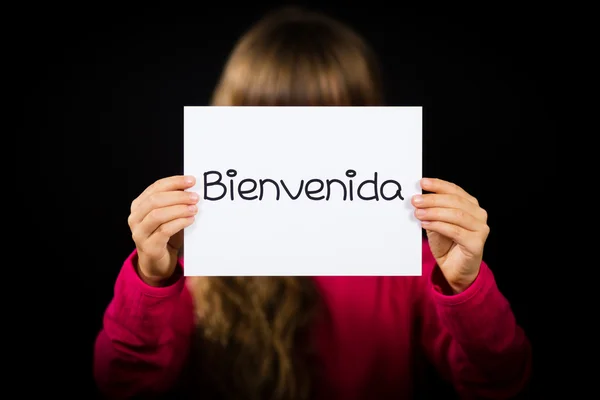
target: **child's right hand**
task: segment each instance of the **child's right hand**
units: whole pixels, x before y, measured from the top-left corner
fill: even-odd
[[[143,280],[147,283],[154,286],[160,286],[174,273],[179,251],[183,245],[183,229],[191,225],[197,212],[196,204],[199,198],[196,193],[183,191],[194,185],[195,181],[194,177],[174,176],[159,180],[152,184],[137,198],[132,202],[130,215],[128,221],[137,250],[138,256],[138,272]]]

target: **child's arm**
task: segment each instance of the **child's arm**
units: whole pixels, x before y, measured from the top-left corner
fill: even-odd
[[[456,295],[444,295],[439,287],[444,287],[444,278],[436,266],[426,241],[423,250],[423,277],[425,282],[420,299],[420,328],[421,342],[428,357],[442,375],[451,382],[462,398],[479,398],[500,399],[511,398],[524,389],[530,377],[531,371],[531,347],[526,335],[516,321],[508,301],[499,291],[492,273],[486,264],[482,263],[479,275],[468,290]]]
[[[185,288],[185,281],[179,265],[178,270],[179,277],[168,287],[152,287],[142,281],[136,271],[136,251],[125,262],[115,284],[114,297],[104,315],[103,328],[96,340],[94,358],[94,372],[96,381],[101,391],[110,398],[128,398],[166,393],[175,385],[180,376],[190,350],[190,343],[194,328],[193,305],[189,291]]]

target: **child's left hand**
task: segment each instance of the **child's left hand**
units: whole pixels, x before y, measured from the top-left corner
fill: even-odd
[[[433,193],[414,196],[411,203],[416,207],[415,216],[422,222],[422,226],[426,230],[431,251],[447,281],[455,293],[460,293],[469,287],[478,275],[483,255],[483,251],[490,229],[487,224],[487,212],[480,207],[477,200],[455,184],[438,179],[431,179],[425,178],[420,181],[422,189]]]

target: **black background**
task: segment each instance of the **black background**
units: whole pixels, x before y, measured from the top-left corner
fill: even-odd
[[[42,9],[27,21],[21,53],[23,71],[29,75],[27,94],[41,111],[37,137],[42,152],[37,173],[49,187],[45,205],[53,210],[48,218],[57,231],[45,240],[44,259],[62,267],[59,278],[64,289],[54,288],[45,307],[57,310],[53,321],[39,323],[52,334],[51,354],[60,359],[60,373],[53,370],[54,358],[45,359],[46,373],[61,375],[53,384],[63,393],[88,394],[94,389],[91,373],[93,342],[101,326],[102,313],[110,300],[116,275],[133,246],[127,224],[130,202],[149,184],[162,177],[182,173],[182,106],[206,105],[227,56],[237,38],[271,6],[199,3],[192,8],[141,7],[131,10],[94,6]],[[484,257],[494,272],[499,286],[512,305],[517,318],[532,341],[536,358],[540,352],[542,336],[534,314],[533,299],[539,271],[539,244],[533,241],[543,217],[530,206],[550,182],[554,174],[556,126],[553,93],[557,91],[557,26],[551,22],[556,11],[518,8],[460,8],[441,5],[418,7],[410,3],[390,3],[386,6],[367,3],[316,7],[351,24],[373,44],[383,63],[388,103],[394,105],[419,105],[424,107],[424,174],[453,181],[477,197],[489,214],[490,233]],[[544,388],[544,377],[536,372],[533,389]]]

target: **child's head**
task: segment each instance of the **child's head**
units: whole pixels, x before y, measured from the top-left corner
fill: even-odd
[[[213,106],[360,106],[381,105],[382,98],[379,67],[372,49],[357,33],[342,23],[321,14],[296,8],[286,8],[268,15],[249,30],[237,43],[226,65],[213,97]]]
[[[200,336],[204,339],[198,342],[202,365],[201,378],[227,397],[238,399],[307,400],[315,372],[309,362],[310,339],[307,335],[320,304],[319,295],[310,277],[211,277],[188,279],[197,306]],[[355,32],[341,23],[323,15],[294,8],[287,8],[267,16],[242,37],[231,54],[214,94],[212,104],[218,106],[357,106],[381,105],[382,97],[378,66],[372,51],[366,42]]]

